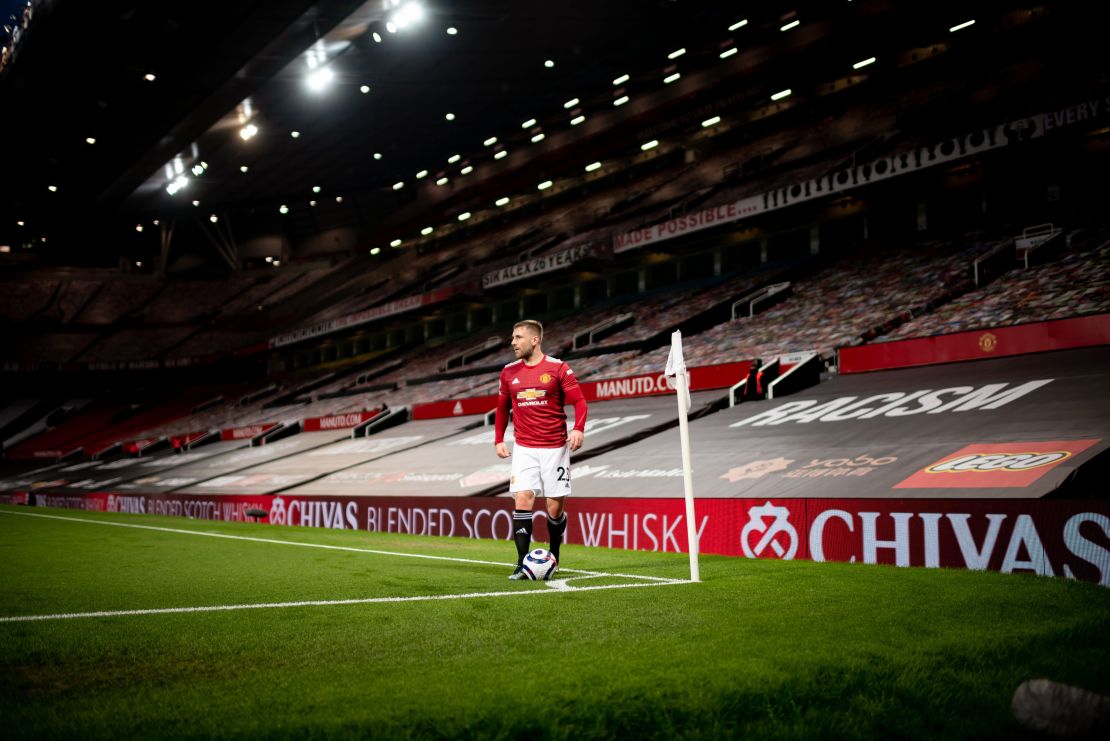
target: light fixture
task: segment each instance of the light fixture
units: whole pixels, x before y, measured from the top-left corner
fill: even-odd
[[[627,96],[621,96],[613,101],[613,106],[618,107],[628,102],[630,98]]]
[[[508,152],[505,150],[503,150],[498,152],[494,155],[494,159],[500,160],[501,159],[507,156]]]
[[[213,214],[211,215],[210,215],[209,219],[211,223],[217,223],[218,219],[217,215]]]
[[[681,48],[672,52],[667,55],[668,59],[672,60],[678,58],[686,53],[686,48]]]
[[[541,141],[546,137],[542,132],[535,135],[531,138],[532,143],[537,143]]]
[[[287,205],[283,204],[279,207],[279,213],[284,215],[288,213],[289,209],[288,209]]]
[[[471,173],[474,169],[473,166],[468,165],[466,166],[460,170],[460,173],[464,175]]]
[[[392,189],[395,191],[402,189],[404,186],[404,181],[400,181],[393,184]]]
[[[381,251],[380,247],[375,247],[371,249],[369,254],[373,256],[378,255]]]
[[[680,73],[676,72],[664,78],[664,84],[669,84],[676,81],[681,77]]]
[[[136,233],[137,232],[141,233],[143,231],[143,227],[140,223],[135,226]]]
[[[142,261],[137,261],[136,260],[135,265],[137,268],[141,268],[143,264]]]
[[[796,19],[780,27],[780,31],[784,32],[792,29],[800,25],[800,21]]]
[[[594,162],[585,166],[585,172],[592,172],[600,169],[602,165],[601,162]]]
[[[186,175],[182,174],[166,185],[166,190],[169,195],[173,196],[188,185],[189,179]]]
[[[585,115],[580,115],[570,120],[571,126],[582,124],[585,120]]]
[[[315,193],[320,193],[321,191],[321,187],[317,185],[312,187],[312,191]]]
[[[612,83],[615,87],[625,83],[629,81],[630,77],[628,74],[623,74],[613,80]]]
[[[340,205],[343,201],[343,197],[341,196],[336,196],[335,201],[336,203],[340,203]]]
[[[158,219],[154,219],[151,223],[155,226],[159,226],[159,221]]]
[[[445,30],[447,34],[452,36],[457,35],[458,31],[455,27],[449,27]]]
[[[366,94],[370,92],[370,88],[369,86],[364,84],[365,85],[361,85],[359,89],[361,93]]]
[[[251,123],[241,128],[239,132],[240,137],[245,141],[249,140],[258,134],[258,128],[255,124]],[[294,138],[299,135],[300,134],[294,134]]]
[[[792,94],[792,89],[786,89],[776,93],[770,96],[772,101],[776,101],[781,99],[787,97]]]
[[[454,121],[456,117],[455,118],[455,114],[449,112],[445,114],[445,119],[448,121]]]
[[[144,75],[144,79],[149,82],[151,82],[155,81],[156,77],[153,73],[148,73]]]
[[[376,31],[371,34],[373,39],[376,43],[382,43],[382,36]]]
[[[306,76],[305,81],[308,88],[314,92],[321,92],[331,85],[334,79],[334,71],[328,66],[321,66],[314,69]]]
[[[397,27],[395,23],[391,20],[386,22],[386,29],[389,33],[394,34],[397,32]]]
[[[734,31],[746,25],[747,25],[748,21],[746,19],[742,19],[731,25],[728,28],[729,31]]]
[[[871,57],[855,63],[852,68],[857,70],[872,64],[876,61],[876,57]]]
[[[483,145],[486,146],[492,146],[497,143],[497,138],[495,135],[484,140]]]
[[[416,172],[415,178],[417,179],[421,179],[427,176],[428,172],[427,170],[422,170],[417,173]]]
[[[495,203],[496,206],[501,207],[507,205],[510,201],[510,197],[500,197]]]
[[[374,152],[373,155],[373,159],[377,161],[380,161],[383,157],[383,155],[379,152]]]
[[[659,143],[658,140],[652,140],[641,145],[640,147],[642,151],[647,151],[654,148],[658,146]]]
[[[949,31],[953,33],[968,27],[975,24],[975,20],[973,19],[956,25],[950,28]]]
[[[550,59],[548,59],[544,61],[544,67],[549,69],[554,67],[555,65],[554,61]]]
[[[17,226],[21,227],[25,226],[25,222],[21,220],[19,220],[15,223],[17,223]]]
[[[421,235],[425,236],[429,235],[434,231],[433,227],[427,226],[429,227],[424,227],[421,231]]]
[[[300,137],[300,132],[295,130],[290,132],[290,136],[295,139]]]
[[[458,215],[457,219],[460,221],[464,221],[469,219],[473,215],[469,212],[463,212]]]
[[[398,238],[391,241],[390,244],[391,247],[394,248],[400,247],[402,244],[402,240]]]
[[[547,180],[538,184],[537,188],[542,191],[552,187],[554,181]]]
[[[522,123],[521,128],[526,129],[536,125],[537,121],[533,118],[531,118]]]
[[[726,59],[738,53],[738,49],[735,47],[726,50],[718,56],[722,59]]]
[[[418,2],[413,1],[402,4],[391,16],[391,20],[398,29],[405,29],[420,23],[425,17],[425,10],[422,4]]]
[[[200,201],[198,200],[194,200],[193,199],[192,204],[195,207],[199,207],[200,203]]]
[[[447,160],[449,164],[453,164],[457,162],[461,159],[461,155],[455,154],[451,156]]]
[[[436,182],[437,185],[440,186],[446,185],[449,181],[450,180],[446,177],[440,177]]]
[[[245,165],[243,165],[239,168],[241,173],[247,173],[249,168]]]
[[[48,185],[48,190],[51,192],[57,192],[58,189],[56,185]]]
[[[711,127],[721,122],[721,116],[714,116],[701,122],[701,127],[706,128]]]
[[[266,256],[265,258],[265,262],[270,263],[272,263],[274,259],[272,256]]]
[[[310,207],[314,207],[317,205],[317,201],[315,200],[310,200],[309,203]]]
[[[85,143],[92,145],[96,143],[96,139],[93,137],[87,137],[85,141],[87,142]]]
[[[579,98],[573,98],[567,101],[562,105],[566,109],[570,109],[578,105],[580,102]]]

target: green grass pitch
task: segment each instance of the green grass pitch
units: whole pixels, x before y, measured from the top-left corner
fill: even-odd
[[[497,738],[724,737],[883,737],[994,736],[1019,733],[1010,714],[1011,693],[1025,678],[1046,677],[1106,693],[1110,688],[1110,590],[1073,581],[991,573],[702,557],[702,584],[685,583],[689,561],[682,555],[565,547],[561,587],[507,581],[512,543],[278,527],[0,506],[0,735],[6,738],[232,737]]]

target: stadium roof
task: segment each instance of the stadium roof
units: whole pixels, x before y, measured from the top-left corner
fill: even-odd
[[[581,139],[597,134],[598,117],[614,115],[614,99],[658,92],[680,76],[722,64],[722,50],[760,46],[785,70],[804,65],[793,52],[816,41],[864,59],[889,43],[933,42],[951,23],[967,20],[967,7],[950,2],[899,10],[898,41],[890,40],[892,2],[736,4],[629,0],[567,0],[559,3],[463,2],[456,0],[283,0],[279,2],[40,3],[14,62],[0,80],[6,153],[1,199],[0,242],[26,237],[13,226],[95,250],[88,236],[144,223],[175,213],[216,217],[229,209],[264,214],[268,223],[300,219],[302,236],[342,224],[361,228],[386,222],[420,193],[422,205],[454,197],[474,184],[515,173],[535,184],[557,158],[544,140],[554,132],[578,131],[572,121],[582,115]],[[115,245],[99,247],[117,255]]]

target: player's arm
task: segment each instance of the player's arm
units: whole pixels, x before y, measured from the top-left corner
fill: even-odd
[[[508,425],[511,400],[504,372],[500,375],[497,404],[495,410],[495,451],[500,458],[507,458],[510,454],[504,442],[504,438]]]
[[[584,433],[588,409],[587,403],[575,376],[571,370],[564,364],[564,371],[559,378],[563,391],[565,405],[573,405],[575,416],[574,426],[568,435],[568,448],[573,452],[581,448],[584,442]]]

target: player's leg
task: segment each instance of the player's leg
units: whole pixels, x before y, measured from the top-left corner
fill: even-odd
[[[513,520],[514,539],[517,551],[517,569],[512,576],[516,577],[522,567],[524,558],[530,549],[533,526],[533,519],[532,514],[534,506],[535,494],[531,489],[513,492],[515,504]]]
[[[558,562],[560,558],[560,549],[567,526],[567,518],[565,506],[566,497],[546,497],[547,522],[550,539],[549,549]]]
[[[548,518],[547,522],[550,536],[550,550],[558,562],[560,556],[560,549],[567,524],[565,509],[565,499],[571,492],[570,456],[567,446],[561,448],[545,450],[541,468],[541,476]]]
[[[542,482],[540,476],[540,466],[534,450],[517,445],[513,447],[510,490],[515,502],[513,517],[513,535],[518,555],[516,568],[510,578],[515,580],[526,578],[523,572],[523,561],[530,549],[533,526],[532,514],[536,493],[542,490]]]

